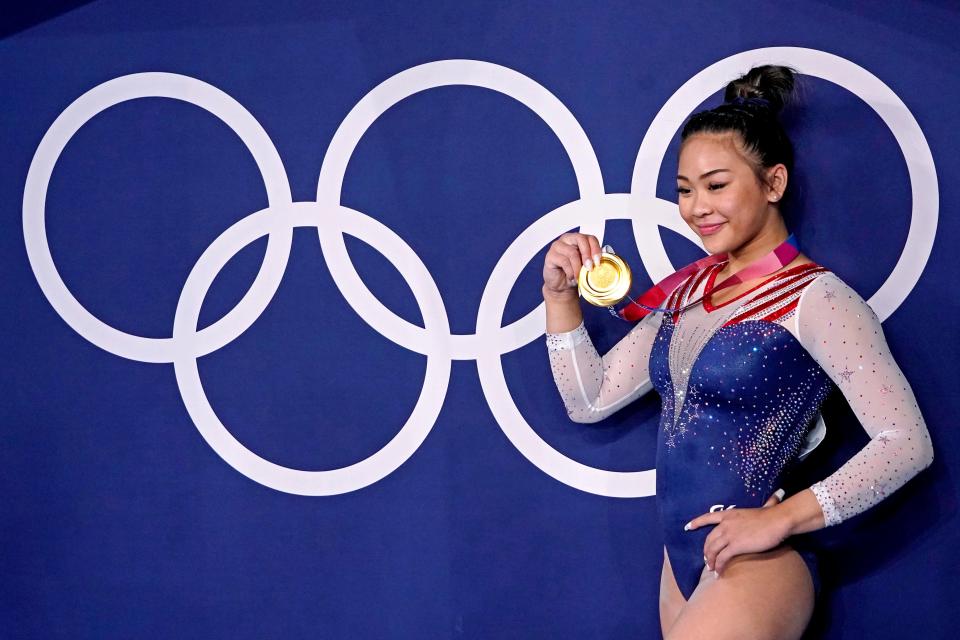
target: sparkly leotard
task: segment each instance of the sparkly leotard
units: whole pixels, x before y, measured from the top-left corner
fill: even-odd
[[[578,422],[597,422],[654,387],[662,398],[657,454],[657,500],[664,542],[677,583],[686,599],[693,595],[703,568],[703,544],[712,526],[684,532],[683,526],[696,516],[719,509],[760,507],[780,485],[792,467],[824,435],[813,428],[821,402],[837,384],[872,440],[836,472],[811,487],[829,526],[860,513],[909,480],[932,461],[932,445],[913,393],[889,352],[878,318],[864,301],[836,275],[813,263],[782,271],[730,301],[714,307],[708,299],[679,313],[647,315],[603,358],[597,354],[582,324],[571,332],[546,335],[552,372],[571,419]],[[708,266],[688,277],[668,298],[667,308],[680,308],[710,291],[724,263]],[[800,552],[818,589],[816,562],[811,552]]]

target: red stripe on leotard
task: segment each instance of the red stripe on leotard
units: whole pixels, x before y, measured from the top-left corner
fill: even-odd
[[[753,317],[793,296],[798,296],[813,280],[800,283],[800,280],[814,273],[828,271],[824,267],[816,266],[805,269],[802,273],[788,277],[761,295],[765,298],[773,294],[778,295],[755,307],[730,319],[724,326],[735,324],[749,317]],[[796,307],[796,300],[783,307],[759,319],[770,321],[784,315]]]

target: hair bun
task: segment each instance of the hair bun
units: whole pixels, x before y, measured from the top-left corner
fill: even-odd
[[[747,73],[728,84],[725,89],[724,96],[724,102],[739,105],[747,105],[770,109],[774,115],[780,112],[789,99],[794,89],[795,84],[794,77],[796,73],[794,69],[784,66],[765,65],[752,68]]]

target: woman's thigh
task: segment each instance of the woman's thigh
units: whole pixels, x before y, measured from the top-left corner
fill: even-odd
[[[786,640],[800,638],[812,615],[814,603],[814,589],[809,570],[800,555],[786,544],[769,551],[737,556],[729,562],[720,578],[704,569],[700,582],[667,634],[668,640],[707,638],[720,640],[728,638],[771,639]]]
[[[676,582],[665,547],[664,549],[664,558],[661,576],[659,598],[659,614],[662,633],[665,636],[676,620],[686,603],[685,599]]]

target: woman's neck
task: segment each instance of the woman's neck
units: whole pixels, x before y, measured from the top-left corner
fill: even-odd
[[[745,244],[738,248],[728,252],[728,263],[723,270],[723,275],[729,276],[743,269],[753,262],[770,253],[787,239],[789,234],[779,215],[774,224],[769,225]]]

